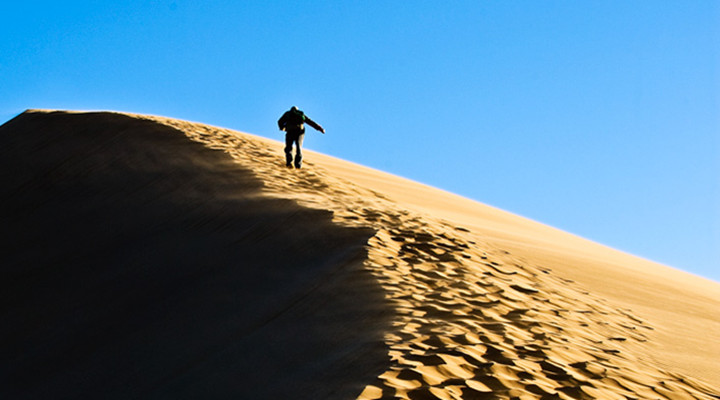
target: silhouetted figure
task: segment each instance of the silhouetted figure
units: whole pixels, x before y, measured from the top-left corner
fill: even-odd
[[[290,110],[284,113],[278,121],[279,129],[286,132],[286,145],[284,150],[286,155],[286,167],[293,167],[293,158],[292,153],[293,143],[296,147],[296,152],[294,160],[294,164],[295,168],[301,168],[302,164],[302,154],[301,147],[303,142],[305,130],[304,129],[304,122],[324,134],[325,130],[320,125],[313,121],[294,105]]]

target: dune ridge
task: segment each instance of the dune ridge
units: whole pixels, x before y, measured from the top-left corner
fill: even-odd
[[[571,280],[558,276],[549,268],[531,262],[473,234],[470,229],[427,215],[410,211],[382,194],[337,178],[309,157],[306,170],[288,171],[279,168],[278,148],[257,142],[227,130],[155,117],[157,121],[177,127],[193,139],[229,153],[241,162],[251,162],[271,194],[295,199],[310,207],[333,210],[335,221],[351,226],[368,226],[378,231],[368,243],[368,258],[366,265],[378,279],[395,307],[394,329],[384,338],[394,364],[360,394],[359,399],[407,398],[412,399],[507,398],[617,399],[628,398],[710,399],[720,397],[720,392],[700,380],[662,369],[648,351],[647,343],[653,339],[653,326],[629,309],[619,307],[593,294]]]
[[[381,338],[387,357],[382,369],[352,395],[359,399],[719,399],[716,342],[718,322],[715,305],[720,305],[719,285],[689,278],[671,271],[698,293],[686,294],[684,285],[669,293],[690,310],[672,309],[688,327],[707,325],[708,332],[685,332],[661,321],[665,315],[646,304],[660,302],[665,289],[656,282],[667,271],[618,253],[522,219],[437,193],[433,190],[362,169],[309,151],[304,170],[286,170],[282,164],[282,147],[278,142],[218,127],[160,117],[122,114],[170,127],[207,148],[225,153],[262,183],[261,196],[296,202],[305,208],[330,212],[334,224],[367,232],[362,269],[376,278],[389,308],[390,321]],[[626,282],[617,282],[621,290],[606,287],[617,270],[621,277],[646,272],[649,284],[639,286],[641,301],[633,301]],[[361,317],[360,323],[377,326],[382,314],[332,316],[347,324]],[[346,398],[328,388],[319,398]],[[706,354],[687,343],[706,344]],[[676,344],[680,350],[661,348],[666,344]],[[683,333],[689,338],[672,338]]]

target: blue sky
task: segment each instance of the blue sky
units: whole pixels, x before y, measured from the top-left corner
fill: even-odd
[[[0,9],[0,120],[5,121],[28,108],[132,111],[198,121],[281,139],[275,120],[293,104],[327,128],[327,135],[307,134],[306,147],[454,192],[640,256],[720,281],[720,1],[310,1],[196,2],[183,0],[70,2],[4,2]]]

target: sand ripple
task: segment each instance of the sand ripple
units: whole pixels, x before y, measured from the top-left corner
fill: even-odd
[[[411,212],[381,195],[333,176],[311,160],[306,160],[306,170],[287,170],[281,166],[281,148],[275,144],[224,129],[160,118],[153,119],[184,131],[192,139],[226,152],[253,170],[264,183],[266,192],[281,197],[295,199],[305,206],[333,210],[335,221],[352,226],[372,227],[378,233],[368,241],[368,258],[365,265],[381,284],[396,313],[391,329],[384,338],[393,365],[364,388],[358,399],[693,399],[719,399],[720,392],[698,381],[659,368],[647,348],[647,342],[652,340],[654,328],[630,310],[619,308],[570,281],[554,274],[551,265],[536,265],[507,251],[463,226],[456,226],[430,216]]]

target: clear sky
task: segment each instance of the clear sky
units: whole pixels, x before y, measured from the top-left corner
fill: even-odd
[[[280,139],[276,119],[293,104],[328,129],[325,136],[309,131],[305,147],[425,183],[510,211],[630,253],[720,281],[720,1],[591,1],[214,1],[161,0],[151,1],[27,1],[5,1],[0,8],[0,118],[3,122],[28,108],[129,111],[197,121]]]

